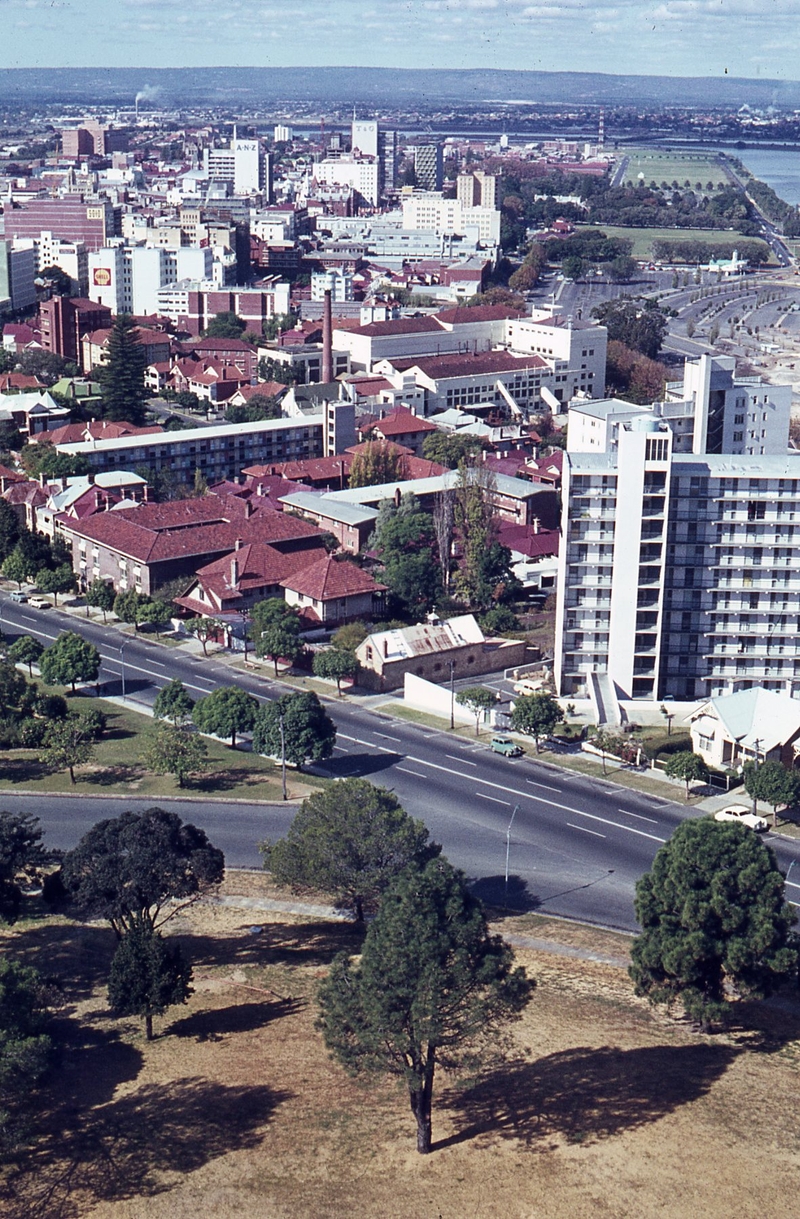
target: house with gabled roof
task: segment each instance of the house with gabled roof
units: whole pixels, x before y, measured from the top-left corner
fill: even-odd
[[[313,569],[327,554],[321,539],[316,546],[297,551],[284,552],[271,545],[257,542],[241,544],[228,553],[200,568],[182,595],[175,599],[176,603],[193,615],[225,618],[245,612],[264,599],[284,596],[282,580],[294,573]]]
[[[370,574],[346,559],[338,559],[328,554],[309,566],[304,566],[285,578],[281,582],[287,604],[297,607],[302,617],[310,621],[324,625],[339,624],[361,618],[374,618],[384,613],[386,586],[375,581]]]
[[[709,765],[719,769],[739,769],[747,762],[777,761],[791,769],[796,763],[800,750],[800,699],[754,686],[728,695],[714,697],[694,708],[688,717],[693,748]]]

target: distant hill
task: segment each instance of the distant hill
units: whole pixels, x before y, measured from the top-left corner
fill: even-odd
[[[354,68],[165,68],[0,69],[0,101],[25,103],[132,104],[137,93],[147,85],[159,89],[158,103],[170,107],[206,105],[235,107],[284,101],[336,104],[357,103],[375,106],[432,107],[439,105],[478,105],[491,101],[623,105],[716,107],[763,106],[800,107],[800,82],[725,77],[701,78],[610,75],[598,73],[481,70]]]

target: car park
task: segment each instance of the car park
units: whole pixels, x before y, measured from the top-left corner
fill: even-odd
[[[520,745],[507,736],[493,736],[491,743],[491,750],[504,756],[515,757],[521,756],[524,752]]]
[[[732,805],[718,811],[714,815],[714,820],[721,822],[737,822],[757,832],[765,832],[768,828],[767,821],[747,807],[742,805]]]

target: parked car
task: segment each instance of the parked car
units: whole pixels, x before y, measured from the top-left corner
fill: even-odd
[[[714,820],[722,822],[730,821],[740,823],[757,832],[765,832],[768,828],[768,824],[765,819],[751,811],[748,807],[741,805],[733,805],[717,811],[714,815]]]
[[[521,756],[524,752],[520,745],[507,736],[494,736],[491,741],[491,747],[492,751],[506,756],[513,757]]]
[[[42,609],[51,608],[52,604],[47,598],[39,594],[36,594],[29,597],[29,603],[32,608]]]
[[[25,603],[29,600],[27,594],[21,590],[13,590],[10,594],[10,600],[19,603]]]
[[[522,678],[514,684],[513,689],[515,693],[524,696],[539,693],[545,688],[545,681],[541,679]]]

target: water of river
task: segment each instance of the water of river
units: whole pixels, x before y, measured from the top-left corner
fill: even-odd
[[[800,204],[800,149],[747,149],[739,150],[728,147],[723,150],[729,155],[737,157],[756,177],[771,186],[782,199],[793,205]]]

